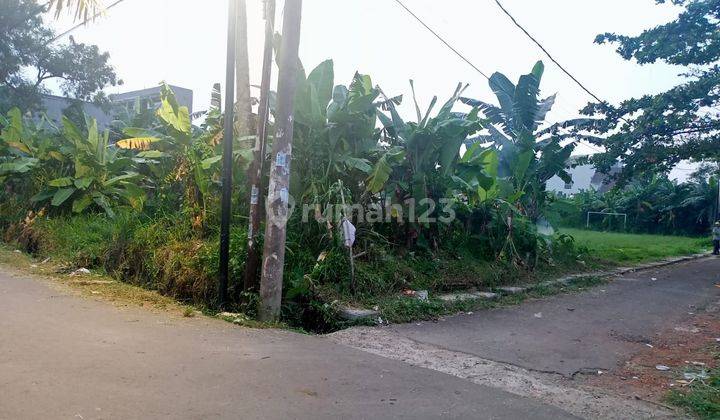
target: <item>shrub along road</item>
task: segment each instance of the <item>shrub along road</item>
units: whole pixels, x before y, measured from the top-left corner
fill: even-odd
[[[206,317],[184,318],[136,307],[117,308],[107,303],[77,296],[59,284],[0,268],[0,418],[128,419],[143,418],[203,419],[214,418],[460,418],[573,418],[560,409],[490,387],[480,386],[451,376],[380,357],[337,344],[327,339],[278,330],[251,330]]]

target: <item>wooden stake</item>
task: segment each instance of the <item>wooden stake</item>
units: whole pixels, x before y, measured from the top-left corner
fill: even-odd
[[[289,196],[290,166],[291,161],[294,118],[294,98],[297,85],[297,70],[300,35],[302,0],[286,0],[284,10],[278,89],[278,106],[276,124],[276,130],[271,158],[271,166],[267,200],[269,211],[267,215],[261,280],[259,318],[263,321],[277,321],[280,316],[282,293],[286,236],[286,227],[289,216],[288,212]]]
[[[350,222],[347,216],[346,203],[345,201],[343,184],[341,180],[339,181],[341,196],[343,216],[343,223],[341,223],[341,229],[343,229],[343,243],[348,239],[345,237],[345,233],[343,225],[346,220]],[[349,246],[347,246],[349,254],[351,271],[351,290],[354,295],[356,290],[355,279],[354,258],[353,253],[353,249],[352,244]]]

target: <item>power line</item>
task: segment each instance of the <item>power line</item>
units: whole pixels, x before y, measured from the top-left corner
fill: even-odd
[[[603,103],[605,101],[601,99],[591,91],[582,83],[567,70],[544,48],[542,44],[538,41],[522,26],[518,22],[500,2],[499,0],[494,0],[500,9],[510,18],[512,22],[534,42],[548,57],[554,63],[568,76],[579,86],[587,93],[592,97],[599,102]]]
[[[474,70],[487,79],[490,79],[487,75],[456,49],[440,35],[434,30],[430,27],[419,17],[411,10],[400,0],[394,0],[399,5],[431,33],[446,46],[459,57],[474,69]]]
[[[489,80],[488,76],[440,35],[428,25],[418,16],[411,10],[400,0],[394,0],[399,5],[409,14],[446,46],[459,57],[485,78]],[[554,59],[529,33],[522,28],[500,3],[496,0],[498,5],[513,21],[521,29],[543,50],[548,57],[589,94],[600,102],[604,102],[586,88]],[[575,141],[599,153],[603,153],[602,150],[589,143],[578,139]]]
[[[606,152],[594,146],[590,143],[586,141],[581,140],[577,140],[577,142],[584,146],[589,148],[592,150],[593,150],[598,153],[604,153]]]
[[[591,143],[589,141],[580,139],[581,138],[576,138],[573,142],[586,147],[599,153],[604,153],[606,152],[602,150]],[[572,133],[568,130],[562,127],[558,127],[559,130],[561,130],[565,131],[565,134],[571,135],[574,133]]]
[[[89,21],[93,20],[112,8],[126,0],[118,0],[113,3],[104,9],[98,12],[91,17],[76,25],[56,36],[47,42],[46,45],[48,45],[67,35],[88,23]]]

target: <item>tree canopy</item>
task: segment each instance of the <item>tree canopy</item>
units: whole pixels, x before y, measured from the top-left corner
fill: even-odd
[[[61,44],[51,43],[55,35],[53,30],[44,25],[42,16],[47,10],[47,5],[40,5],[34,0],[7,0],[0,3],[0,64],[0,111],[5,111],[14,105],[27,110],[38,105],[39,95],[47,90],[45,82],[52,80],[57,81],[63,94],[76,99],[100,101],[104,99],[103,88],[107,86],[121,84],[113,68],[109,63],[109,54],[101,52],[97,46],[78,43],[71,36],[68,43]]]
[[[608,170],[621,158],[626,166],[620,178],[629,179],[639,173],[650,171],[667,172],[682,160],[708,161],[717,162],[720,157],[720,124],[717,108],[720,104],[720,69],[717,64],[720,57],[720,0],[656,0],[657,4],[671,3],[685,8],[674,21],[646,30],[636,37],[607,33],[598,35],[595,42],[599,44],[613,44],[617,46],[617,53],[627,60],[633,60],[642,65],[660,62],[687,67],[683,75],[687,81],[663,93],[625,100],[616,106],[608,103],[591,103],[582,112],[587,115],[601,117],[591,129],[605,137],[595,138],[593,142],[606,148],[606,153],[597,155],[592,158],[601,170]]]

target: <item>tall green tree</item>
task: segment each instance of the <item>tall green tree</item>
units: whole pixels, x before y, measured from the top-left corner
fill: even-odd
[[[598,35],[595,42],[599,44],[611,43],[617,46],[617,51],[625,60],[635,60],[640,66],[659,62],[686,67],[684,74],[686,81],[664,93],[629,99],[617,105],[606,103],[592,103],[583,110],[585,114],[602,118],[595,123],[593,130],[606,136],[604,140],[594,139],[595,143],[606,148],[607,153],[596,155],[593,159],[601,170],[608,170],[621,158],[626,166],[620,178],[629,179],[641,172],[667,172],[683,159],[717,162],[720,158],[720,122],[717,111],[720,101],[720,68],[717,63],[720,58],[720,0],[655,0],[659,4],[671,3],[685,8],[674,21],[647,30],[637,36],[628,36],[609,33]]]
[[[11,108],[16,106],[24,110],[38,107],[40,94],[47,91],[46,83],[52,81],[58,84],[63,93],[72,98],[101,101],[105,99],[102,89],[109,85],[117,85],[122,83],[109,63],[109,54],[101,52],[97,46],[78,43],[71,37],[68,43],[60,44],[50,43],[54,36],[54,32],[43,24],[42,16],[48,9],[48,4],[40,4],[35,0],[5,0],[0,3],[0,112],[4,113]]]

